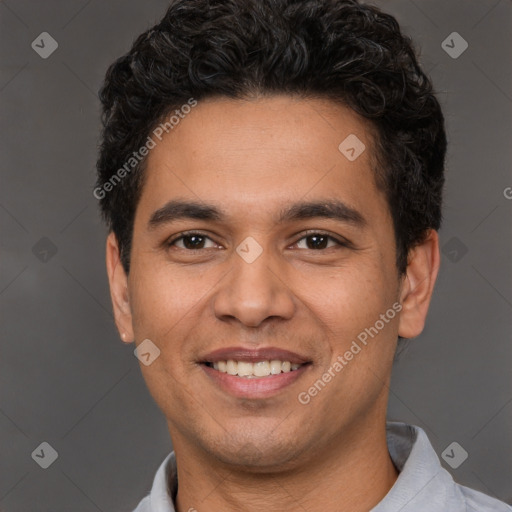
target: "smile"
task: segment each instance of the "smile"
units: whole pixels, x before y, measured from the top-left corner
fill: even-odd
[[[257,361],[258,362],[237,361],[230,359],[228,360],[222,360],[212,363],[205,363],[211,368],[223,373],[244,378],[258,378],[267,377],[271,375],[278,375],[282,373],[286,373],[298,370],[303,365],[298,363],[292,363],[289,361],[282,361],[277,359]]]
[[[312,368],[312,363],[293,363],[293,370],[291,362],[278,360],[266,360],[253,363],[233,360],[226,360],[213,363],[204,362],[200,365],[210,382],[218,389],[229,395],[239,398],[256,400],[267,399],[277,395],[288,388]]]

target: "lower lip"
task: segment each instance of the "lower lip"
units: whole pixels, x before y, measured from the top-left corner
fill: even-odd
[[[247,378],[235,376],[217,370],[202,363],[201,366],[208,377],[209,377],[223,390],[239,398],[266,398],[275,394],[293,383],[303,375],[311,364],[306,364],[293,371],[263,377]]]

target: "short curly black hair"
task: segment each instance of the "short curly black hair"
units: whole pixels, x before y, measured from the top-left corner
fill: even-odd
[[[397,266],[400,276],[406,271],[409,250],[424,240],[428,230],[440,228],[446,140],[443,115],[430,79],[419,66],[414,45],[410,37],[403,35],[395,18],[374,6],[362,4],[357,0],[174,0],[159,23],[139,36],[128,53],[115,61],[108,69],[100,94],[103,110],[103,127],[94,195],[99,199],[103,217],[118,240],[123,268],[129,273],[134,217],[143,184],[145,158],[139,158],[132,170],[112,185],[112,177],[147,140],[148,136],[169,113],[190,101],[219,96],[236,99],[275,94],[297,95],[304,98],[324,98],[347,106],[371,122],[376,183],[386,195],[394,225],[397,254]]]

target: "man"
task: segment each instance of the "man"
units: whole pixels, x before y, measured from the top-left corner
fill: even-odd
[[[150,495],[143,499],[136,512],[292,511],[353,512],[511,510],[506,504],[455,483],[443,468],[422,428],[385,421],[391,369],[398,339],[418,336],[423,328],[439,266],[439,231],[446,141],[443,116],[430,82],[418,66],[410,39],[402,35],[395,18],[352,0],[174,0],[161,22],[137,38],[130,52],[110,66],[101,93],[104,127],[95,192],[110,230],[107,242],[107,267],[117,328],[126,343],[135,341],[146,384],[166,418],[174,449],[158,469]]]

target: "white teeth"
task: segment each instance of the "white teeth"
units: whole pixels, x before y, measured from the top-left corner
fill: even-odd
[[[253,364],[249,362],[238,362],[237,367],[238,367],[238,371],[237,372],[239,376],[248,376],[253,375]]]
[[[287,373],[298,369],[303,365],[296,363],[291,363],[290,361],[272,360],[264,360],[254,363],[243,361],[230,360],[224,361],[218,361],[212,364],[214,369],[230,375],[248,378],[267,377],[265,376],[274,375],[282,373]]]
[[[255,376],[259,377],[266,376],[270,375],[270,365],[269,361],[261,361],[254,364],[253,365],[253,371]]]
[[[282,366],[282,362],[279,360],[271,360],[270,363],[271,374],[277,374],[281,373]]]
[[[237,371],[238,367],[237,362],[236,362],[232,360],[228,360],[227,362],[226,371],[228,374],[233,375],[237,375]]]

